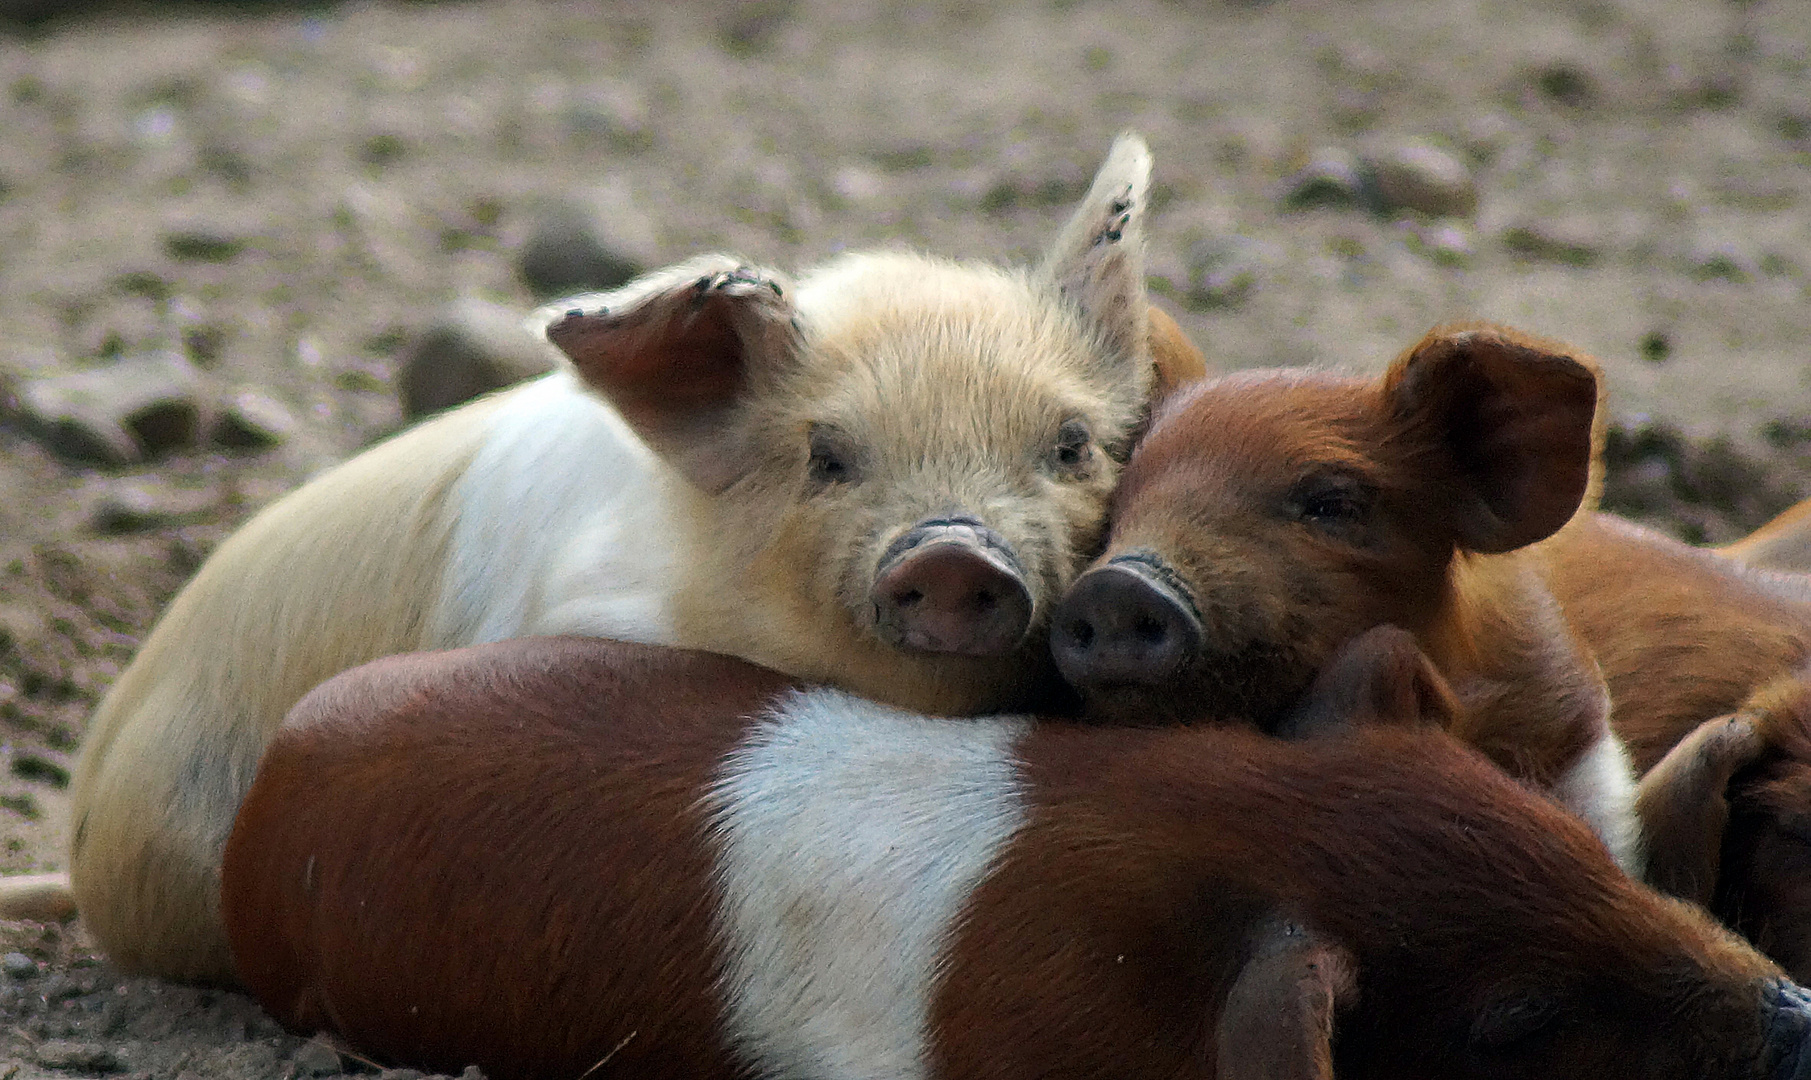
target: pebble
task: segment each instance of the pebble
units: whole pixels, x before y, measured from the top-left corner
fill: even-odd
[[[103,535],[128,535],[204,519],[218,509],[222,500],[220,491],[208,489],[178,489],[151,478],[141,478],[133,481],[110,484],[95,502],[88,515],[89,529]]]
[[[1219,309],[1235,307],[1243,303],[1258,285],[1262,268],[1261,251],[1255,242],[1243,236],[1231,235],[1207,238],[1190,246],[1188,253],[1188,285],[1186,300],[1196,308]]]
[[[0,957],[0,970],[12,979],[28,979],[36,977],[39,972],[37,963],[28,956],[19,952],[9,952]]]
[[[1760,275],[1758,263],[1733,245],[1726,242],[1712,242],[1695,247],[1687,256],[1688,271],[1692,277],[1700,281],[1720,280],[1735,283],[1748,283]]]
[[[17,394],[23,425],[54,453],[71,460],[121,466],[162,452],[196,445],[200,424],[199,373],[181,353],[169,349],[122,358],[108,366],[24,380],[18,385]]]
[[[122,1067],[121,1061],[113,1051],[100,1044],[57,1040],[41,1043],[35,1050],[34,1057],[37,1063],[47,1068],[95,1073],[106,1073],[120,1071]]]
[[[1447,216],[1467,217],[1476,210],[1478,195],[1476,182],[1465,163],[1449,151],[1424,140],[1413,140],[1386,149],[1367,161],[1368,172],[1374,181],[1377,206],[1381,212],[1391,215],[1406,211],[1434,218]]]
[[[1501,239],[1506,248],[1522,258],[1584,268],[1595,266],[1602,258],[1605,241],[1597,226],[1582,218],[1537,218],[1511,225],[1502,232]]]
[[[1305,165],[1284,181],[1280,202],[1284,210],[1297,210],[1323,207],[1352,208],[1364,205],[1371,197],[1370,179],[1357,155],[1338,147],[1324,147],[1314,151]]]
[[[302,1044],[294,1053],[291,1060],[296,1074],[302,1076],[331,1076],[341,1072],[341,1061],[339,1053],[326,1044],[316,1041],[309,1041]]]
[[[1475,248],[1470,231],[1461,225],[1450,222],[1436,222],[1415,233],[1420,251],[1437,264],[1452,267],[1464,266],[1470,263],[1475,255]]]
[[[213,429],[212,441],[217,445],[231,449],[264,450],[280,445],[298,429],[298,422],[292,413],[276,399],[252,389],[243,389],[232,395],[224,402]]]
[[[626,283],[644,271],[655,250],[651,226],[620,188],[600,188],[586,200],[561,202],[539,213],[518,258],[519,276],[537,299],[546,300],[579,292],[608,290]]]
[[[408,345],[397,379],[405,417],[413,420],[457,405],[488,392],[552,370],[558,362],[557,351],[523,327],[523,314],[506,306],[472,297],[452,304]]]

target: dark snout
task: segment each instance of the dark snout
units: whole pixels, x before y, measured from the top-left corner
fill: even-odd
[[[1766,1012],[1766,1031],[1762,1075],[1769,1080],[1811,1080],[1811,992],[1792,982],[1781,980],[1768,985],[1763,994],[1763,1007]]]
[[[897,646],[924,651],[994,657],[1012,651],[1024,637],[1031,620],[1033,601],[1017,558],[1004,539],[972,518],[941,518],[922,521],[889,546],[880,559],[871,596],[878,636]]]
[[[1077,687],[1117,684],[1157,685],[1175,674],[1199,654],[1203,638],[1202,624],[1189,598],[1154,557],[1130,554],[1089,571],[1079,577],[1053,616],[1052,651],[1063,676]]]

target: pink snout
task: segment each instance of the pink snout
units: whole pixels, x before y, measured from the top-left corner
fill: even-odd
[[[882,557],[871,596],[877,635],[891,644],[908,649],[973,656],[998,656],[1018,646],[1029,626],[1034,604],[1015,557],[1002,538],[973,519],[952,518],[923,521],[895,542]]]

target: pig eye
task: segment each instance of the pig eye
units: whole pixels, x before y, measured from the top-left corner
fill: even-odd
[[[1534,993],[1503,998],[1486,1006],[1474,1021],[1470,1035],[1470,1042],[1475,1049],[1492,1054],[1502,1054],[1525,1048],[1535,1038],[1556,1028],[1564,1015],[1563,1003],[1560,999],[1546,994]]]
[[[809,457],[807,473],[813,482],[824,486],[853,482],[856,478],[854,454],[845,435],[825,425],[812,424],[808,434]]]
[[[1320,475],[1307,478],[1299,483],[1291,498],[1292,507],[1300,520],[1330,532],[1348,533],[1364,524],[1369,514],[1373,494],[1368,486],[1352,477],[1337,475]]]
[[[1063,422],[1058,431],[1056,441],[1050,452],[1049,460],[1052,467],[1057,471],[1077,474],[1085,471],[1093,460],[1093,447],[1091,433],[1085,421],[1079,418],[1072,418]]]

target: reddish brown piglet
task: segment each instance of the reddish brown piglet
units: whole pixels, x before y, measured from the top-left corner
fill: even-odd
[[[300,703],[271,744],[227,847],[222,903],[243,981],[292,1029],[328,1029],[379,1060],[451,1070],[474,1062],[498,1080],[607,1072],[638,1077],[1175,1078],[1811,1079],[1811,999],[1745,945],[1693,911],[1627,880],[1583,827],[1445,735],[1440,679],[1402,635],[1370,634],[1336,658],[1293,718],[1326,736],[1288,742],[1225,726],[1109,728],[1016,717],[951,720],[913,714],[704,654],[577,639],[533,639],[383,660],[335,678]]]
[[[1559,346],[1499,327],[1473,326],[1434,330],[1374,381],[1305,370],[1245,371],[1198,384],[1168,400],[1121,475],[1107,549],[1071,589],[1053,620],[1053,648],[1059,665],[1096,714],[1122,721],[1178,721],[1206,715],[1241,718],[1270,731],[1341,643],[1372,626],[1391,622],[1410,632],[1450,683],[1460,702],[1452,733],[1580,812],[1628,869],[1640,870],[1632,771],[1609,723],[1606,685],[1525,547],[1559,530],[1577,511],[1590,481],[1599,385],[1591,362]]]

